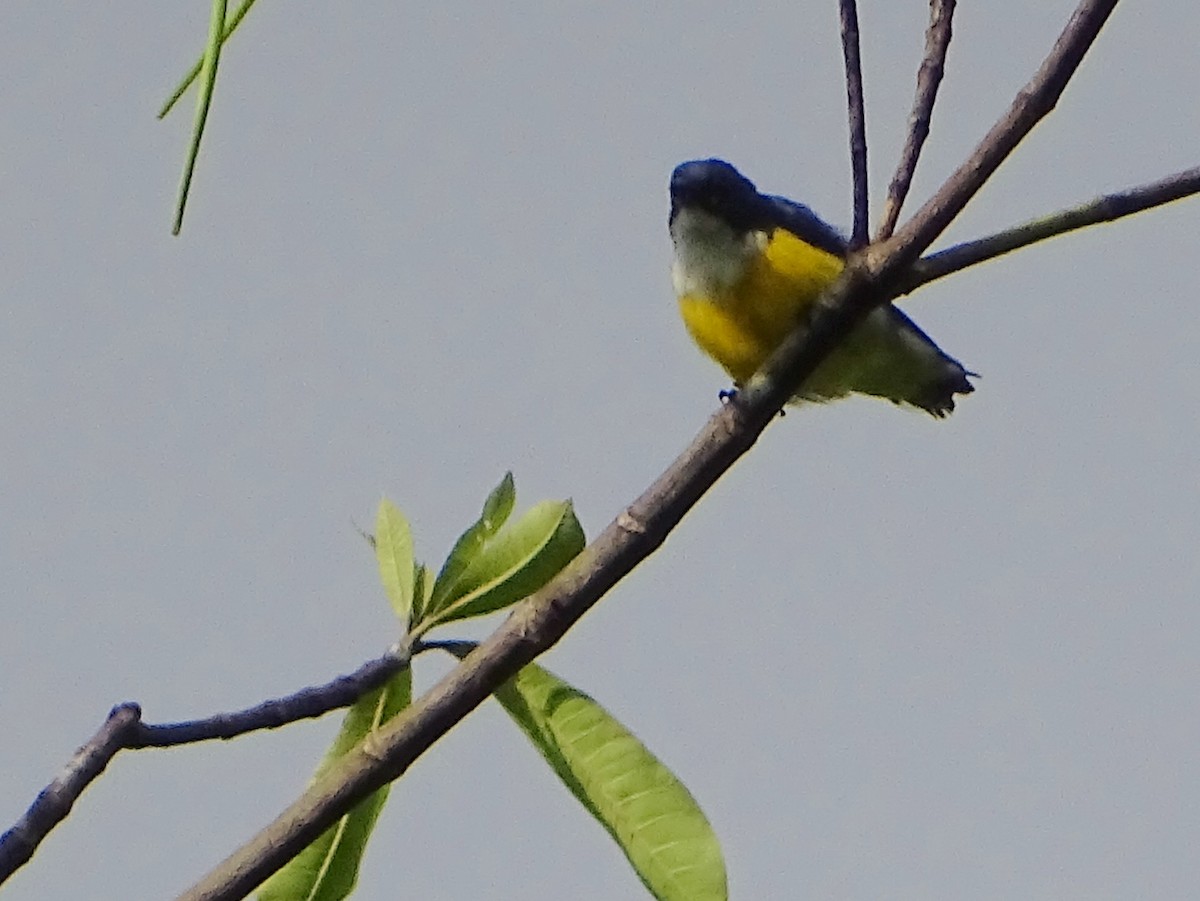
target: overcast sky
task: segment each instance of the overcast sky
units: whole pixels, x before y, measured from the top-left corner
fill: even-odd
[[[3,579],[0,824],[10,824],[119,700],[139,700],[151,722],[235,709],[351,670],[397,637],[369,549],[356,533],[386,494],[412,519],[419,556],[435,567],[505,469],[514,470],[520,505],[568,495],[593,536],[684,447],[715,407],[724,375],[688,343],[670,292],[666,178],[681,159],[726,156],[767,191],[791,195],[847,226],[850,193],[836,2],[549,4],[258,4],[227,50],[182,237],[168,234],[193,100],[161,124],[153,114],[203,45],[208,3],[187,5],[15,4],[0,35],[0,575]],[[866,398],[797,410],[775,424],[653,557],[613,591],[543,662],[606,705],[687,782],[720,834],[735,898],[1162,898],[1200,895],[1198,512],[1200,199],[1058,240],[943,282],[906,300],[905,308],[947,351],[984,376],[946,422]],[[488,704],[436,745],[396,787],[365,861],[359,898],[637,900],[644,893],[619,851],[561,787],[496,706]],[[294,799],[336,728],[337,716],[229,743],[122,754],[6,890],[5,901],[164,899],[184,889]],[[953,226],[943,245],[1200,162],[1200,11],[1191,0],[1150,0],[1120,6],[1056,109]],[[1047,52],[1073,3],[961,3],[944,88],[914,192],[918,202],[959,163]],[[925,24],[925,3],[862,4],[873,197],[876,213],[904,131]],[[416,680],[426,686],[450,664],[421,657]]]

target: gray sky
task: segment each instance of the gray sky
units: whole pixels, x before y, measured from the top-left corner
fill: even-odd
[[[591,536],[683,448],[715,406],[723,374],[688,344],[669,289],[666,178],[679,160],[721,154],[768,190],[801,198],[832,221],[849,225],[849,182],[835,2],[798,4],[667,3],[305,6],[261,2],[227,50],[183,237],[168,234],[192,103],[162,124],[152,114],[202,45],[208,4],[145,4],[123,17],[104,6],[23,4],[8,11],[0,42],[0,245],[4,262],[0,306],[0,567],[6,594],[0,823],[10,824],[119,699],[138,699],[152,722],[234,709],[350,670],[396,637],[369,551],[354,531],[386,493],[411,517],[420,557],[436,566],[506,468],[515,471],[519,503],[571,495]],[[1188,201],[991,264],[918,293],[904,307],[947,350],[984,376],[947,422],[861,398],[794,412],[776,424],[648,562],[615,591],[543,662],[603,702],[688,783],[722,837],[735,898],[1176,898],[1200,893],[1197,691],[1200,392],[1196,356],[1199,202]],[[492,704],[451,732],[397,787],[366,859],[359,897],[636,899],[642,890],[617,850]],[[335,717],[225,744],[123,754],[6,890],[6,899],[157,899],[181,891],[295,797],[337,725]],[[1063,100],[946,236],[956,241],[1197,163],[1200,12],[1187,0],[1122,4]],[[918,201],[957,164],[1042,59],[1073,3],[962,4],[933,135],[913,190]],[[925,3],[876,3],[862,8],[875,211],[903,133],[925,24]],[[416,679],[425,686],[449,664],[421,658]]]

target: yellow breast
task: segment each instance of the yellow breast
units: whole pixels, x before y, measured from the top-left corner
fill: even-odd
[[[704,293],[689,291],[680,295],[678,300],[682,317],[692,338],[739,383],[747,381],[795,326],[804,312],[839,275],[844,265],[843,260],[811,245],[780,228],[770,236],[760,235],[760,253],[749,255],[741,276],[726,285],[709,286]]]

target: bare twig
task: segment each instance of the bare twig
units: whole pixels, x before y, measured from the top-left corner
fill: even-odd
[[[126,746],[132,748],[165,747],[216,739],[228,740],[254,731],[277,728],[304,719],[319,717],[336,709],[350,706],[366,693],[382,686],[393,676],[409,665],[411,654],[402,650],[388,653],[364,664],[352,673],[340,676],[323,685],[308,687],[288,696],[269,700],[244,710],[220,714],[197,720],[163,724],[141,724]]]
[[[1200,193],[1200,165],[1139,187],[1101,196],[1078,206],[1043,216],[990,236],[951,247],[919,259],[901,280],[896,296],[901,296],[935,280],[1038,242],[1093,225],[1115,221],[1124,217]]]
[[[1007,112],[989,131],[966,160],[893,238],[874,246],[869,265],[875,278],[889,280],[913,263],[922,251],[937,238],[1036,124],[1053,109],[1070,79],[1116,5],[1118,0],[1081,0],[1066,27],[1030,82],[1019,92]]]
[[[938,90],[944,74],[944,67],[952,32],[952,21],[956,0],[931,0],[929,25],[926,32],[925,51],[918,73],[916,93],[909,119],[909,129],[897,168],[889,187],[880,228],[875,240],[886,240],[894,231],[899,214],[910,187],[923,145],[929,133],[932,113]]]
[[[38,796],[22,817],[0,837],[0,883],[28,861],[48,833],[69,814],[75,802],[90,783],[101,774],[115,754],[127,745],[128,738],[139,727],[141,711],[137,704],[127,703],[115,707],[95,735],[79,749],[60,773]]]
[[[868,182],[864,92],[861,66],[859,24],[855,0],[839,0],[839,13],[846,80],[850,146],[853,186],[853,227],[850,245],[851,249],[859,249],[868,243]]]
[[[478,642],[474,641],[460,640],[432,640],[424,643],[424,646],[430,649],[437,649],[442,650],[460,659],[464,659],[478,646]]]
[[[989,133],[967,163],[895,238],[852,259],[843,276],[818,306],[806,328],[798,329],[731,403],[716,412],[685,452],[557,577],[517,607],[507,620],[457,667],[403,713],[374,733],[372,741],[349,752],[280,816],[180,897],[180,901],[213,901],[242,898],[374,790],[403,774],[413,761],[508,678],[555,643],[593,604],[658,546],[700,497],[752,444],[801,382],[873,306],[886,300],[904,270],[934,240],[1034,124],[1053,105],[1117,0],[1083,0],[1046,62],[1018,96],[1012,110]]]
[[[286,697],[270,700],[244,710],[191,721],[155,725],[142,722],[140,707],[134,702],[116,706],[100,729],[76,754],[65,770],[39,794],[31,806],[15,825],[0,837],[0,884],[29,860],[40,843],[67,814],[86,788],[120,750],[172,746],[214,739],[229,739],[257,730],[275,728],[303,719],[318,717],[335,709],[350,706],[363,695],[385,684],[391,677],[409,665],[412,654],[425,648],[412,649],[404,640],[394,650],[359,667],[355,672],[335,678],[324,685],[306,688]]]

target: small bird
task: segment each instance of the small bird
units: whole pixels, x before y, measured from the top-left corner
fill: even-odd
[[[706,159],[680,163],[671,176],[669,228],[674,247],[672,278],[683,321],[696,344],[727,371],[737,386],[746,382],[802,319],[807,309],[843,271],[848,250],[847,240],[804,205],[782,197],[760,194],[752,182],[723,159]],[[938,418],[954,410],[954,395],[973,392],[968,376],[977,375],[946,354],[901,311],[889,302],[873,310],[804,382],[792,401],[827,401],[855,393],[872,395],[924,410]]]

